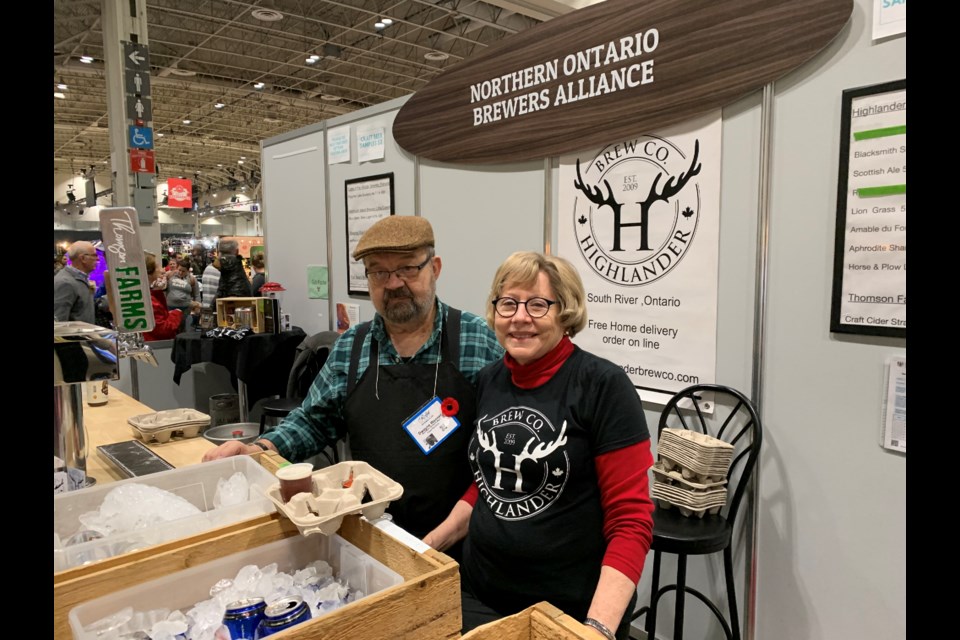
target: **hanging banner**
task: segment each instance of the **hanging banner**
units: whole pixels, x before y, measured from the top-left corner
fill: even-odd
[[[108,284],[108,299],[116,328],[120,332],[148,332],[153,330],[155,323],[143,249],[141,244],[137,211],[131,207],[102,208],[99,213],[102,245],[108,266],[106,280]]]
[[[170,178],[167,182],[167,190],[168,200],[167,205],[170,207],[180,207],[188,209],[192,208],[193,204],[192,199],[192,182],[188,179]]]
[[[559,170],[559,215],[558,254],[576,265],[587,291],[588,327],[574,339],[579,346],[623,367],[645,402],[663,403],[686,385],[715,382],[721,143],[721,114],[719,110],[684,125],[663,132],[615,141],[602,148],[561,158]]]

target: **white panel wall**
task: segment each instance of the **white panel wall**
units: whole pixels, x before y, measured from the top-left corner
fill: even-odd
[[[262,158],[265,260],[270,280],[281,283],[285,289],[282,300],[283,311],[290,314],[294,325],[302,327],[308,335],[329,329],[328,307],[326,299],[308,299],[306,265],[327,265],[327,240],[324,159],[324,136],[322,131],[315,131],[292,139],[262,148]]]
[[[884,357],[905,353],[905,340],[829,334],[837,186],[841,93],[845,89],[906,78],[906,37],[871,44],[872,2],[857,0],[852,22],[835,42],[810,65],[777,84],[774,139],[767,360],[763,412],[767,430],[761,460],[761,507],[758,574],[758,639],[861,638],[900,640],[906,637],[906,457],[879,448]]]
[[[476,167],[441,164],[425,160],[421,164],[421,212],[433,225],[437,243],[437,253],[443,260],[443,267],[438,285],[438,295],[446,302],[461,309],[484,315],[486,297],[496,269],[509,254],[518,250],[542,251],[544,247],[544,180],[543,161],[491,167]]]
[[[347,258],[345,181],[353,179],[389,173],[394,173],[394,204],[396,215],[414,215],[416,211],[415,159],[397,145],[390,134],[396,114],[404,100],[395,100],[378,106],[331,120],[326,123],[328,129],[347,125],[351,126],[351,162],[329,165],[329,197],[332,246],[331,291],[332,301],[356,304],[360,307],[360,322],[371,320],[375,309],[366,295],[348,296],[347,277]],[[359,123],[384,127],[385,145],[384,160],[357,163],[356,134],[355,125]]]

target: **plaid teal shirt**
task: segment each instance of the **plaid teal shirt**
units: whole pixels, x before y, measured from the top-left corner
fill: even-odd
[[[347,395],[349,363],[357,327],[351,327],[336,342],[302,405],[290,413],[278,426],[262,438],[273,443],[283,457],[292,462],[300,461],[317,454],[327,445],[343,437],[346,432],[346,423],[343,413]],[[503,357],[504,351],[483,318],[468,312],[461,312],[460,359],[459,371],[475,386],[478,372],[486,365]],[[380,364],[385,366],[398,364],[399,356],[386,333],[382,317],[378,313],[373,319],[371,329],[364,338],[357,374],[358,381],[368,367],[371,339],[378,339],[380,346]],[[439,361],[441,317],[446,317],[448,306],[438,300],[439,311],[430,337],[410,361],[419,364],[435,364]]]

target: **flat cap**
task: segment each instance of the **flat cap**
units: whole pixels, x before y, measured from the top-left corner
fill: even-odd
[[[432,226],[425,218],[414,216],[391,215],[376,222],[361,237],[352,255],[355,260],[359,260],[369,254],[380,252],[409,252],[425,246],[433,247],[435,244]]]

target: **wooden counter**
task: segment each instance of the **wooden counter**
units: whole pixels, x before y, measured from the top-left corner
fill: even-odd
[[[87,453],[87,475],[96,479],[98,484],[125,479],[97,452],[97,446],[136,439],[127,421],[129,417],[154,412],[154,410],[112,386],[108,395],[108,403],[98,406],[90,406],[85,403],[83,407],[83,419],[88,438]],[[166,443],[147,443],[148,447],[158,455],[175,467],[180,467],[200,463],[204,452],[216,446],[201,436],[190,438],[173,437]]]

